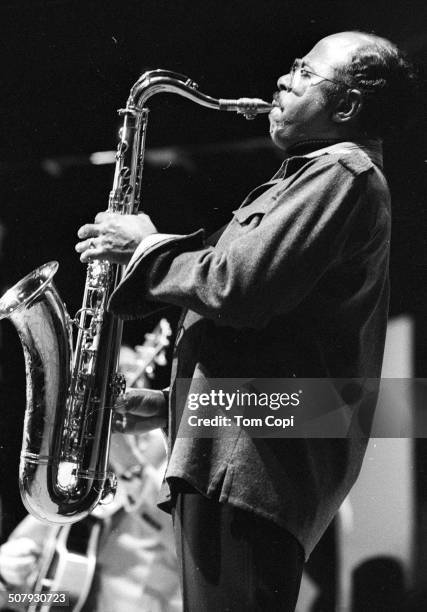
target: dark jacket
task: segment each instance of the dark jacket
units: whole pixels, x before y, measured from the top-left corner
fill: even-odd
[[[351,436],[341,439],[283,439],[253,438],[237,427],[234,434],[215,438],[177,437],[184,405],[176,396],[176,379],[197,379],[197,392],[209,378],[354,378],[379,377],[385,337],[389,293],[388,270],[390,227],[390,201],[379,152],[353,143],[340,143],[322,150],[289,158],[272,180],[250,194],[214,246],[205,246],[202,232],[180,237],[160,237],[157,244],[138,249],[122,282],[110,300],[110,310],[126,318],[141,316],[153,310],[155,301],[182,306],[185,310],[178,330],[173,362],[170,398],[171,455],[166,477],[174,495],[184,481],[205,495],[253,511],[282,525],[297,537],[308,556],[359,474],[367,440],[366,436]]]

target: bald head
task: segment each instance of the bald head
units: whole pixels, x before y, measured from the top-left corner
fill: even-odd
[[[347,58],[361,47],[378,44],[389,45],[395,46],[391,42],[386,39],[373,34],[356,31],[346,31],[330,35],[320,40],[317,44],[330,49],[333,53],[341,55],[343,60]]]

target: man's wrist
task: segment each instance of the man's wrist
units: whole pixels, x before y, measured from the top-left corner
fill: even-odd
[[[143,238],[136,248],[128,264],[130,266],[144,253],[151,248],[156,246],[161,243],[167,242],[181,236],[172,234],[164,234],[156,232],[150,234]]]

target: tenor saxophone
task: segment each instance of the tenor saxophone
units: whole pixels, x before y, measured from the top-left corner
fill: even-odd
[[[101,260],[93,260],[88,265],[82,306],[74,318],[70,318],[53,282],[59,263],[50,262],[34,270],[5,293],[0,300],[0,319],[8,318],[15,326],[21,341],[25,358],[27,395],[19,473],[19,483],[22,500],[28,511],[42,521],[63,524],[76,522],[90,513],[98,503],[108,501],[115,493],[116,477],[108,468],[108,460],[114,401],[125,388],[125,380],[116,373],[122,332],[122,322],[106,310],[109,297],[122,278],[124,267]],[[178,94],[198,104],[215,110],[234,111],[250,119],[261,113],[269,112],[272,106],[260,99],[216,99],[198,92],[198,85],[186,76],[165,70],[154,70],[143,73],[131,89],[126,108],[118,110],[124,121],[120,130],[113,186],[109,198],[108,210],[119,214],[136,214],[139,208],[148,110],[146,103],[151,96],[161,92]],[[78,330],[73,344],[73,323]]]

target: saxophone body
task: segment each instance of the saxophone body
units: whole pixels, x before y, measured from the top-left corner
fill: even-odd
[[[108,460],[114,401],[125,388],[124,379],[116,374],[122,333],[122,322],[107,311],[109,297],[122,278],[124,267],[101,260],[93,260],[88,265],[82,306],[72,321],[52,281],[58,267],[57,262],[50,262],[36,269],[7,291],[0,300],[0,319],[7,318],[14,324],[21,340],[25,358],[27,395],[19,473],[19,485],[23,502],[28,511],[42,521],[63,524],[76,522],[89,514],[98,503],[108,501],[115,492],[116,476],[109,471]],[[236,112],[250,119],[260,113],[269,112],[272,106],[263,100],[244,98],[235,100],[215,99],[200,93],[196,84],[186,76],[163,70],[145,72],[131,89],[126,108],[118,111],[123,118],[117,150],[114,182],[109,198],[108,211],[123,214],[135,214],[139,211],[148,110],[144,105],[152,95],[162,92],[178,94],[208,108]],[[73,345],[73,323],[77,329],[74,350]]]

